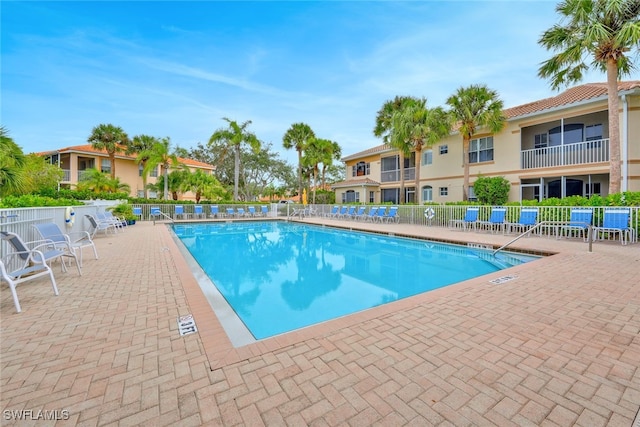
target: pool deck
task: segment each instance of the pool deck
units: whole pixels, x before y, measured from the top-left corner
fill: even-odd
[[[33,282],[17,289],[24,312],[16,313],[8,287],[3,282],[0,298],[0,399],[3,425],[53,425],[36,417],[58,415],[57,425],[108,426],[148,425],[157,426],[241,425],[460,426],[640,426],[640,244],[623,246],[618,242],[595,242],[591,253],[584,241],[538,237],[521,238],[513,247],[530,252],[554,252],[553,256],[239,348],[233,348],[165,225],[141,222],[116,235],[96,236],[99,261],[86,250],[82,277],[54,266],[60,294],[55,298],[47,281]],[[311,218],[303,221],[372,229],[376,231],[500,246],[514,237],[398,224],[372,224]],[[192,313],[199,332],[181,336],[178,332],[177,317]]]

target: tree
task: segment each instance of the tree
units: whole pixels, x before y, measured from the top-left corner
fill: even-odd
[[[136,135],[128,144],[125,153],[126,155],[139,154],[144,152],[148,153],[153,148],[154,144],[160,142],[156,137],[145,135]],[[142,174],[144,198],[148,198],[147,185],[148,171],[145,167],[148,160],[147,154],[142,156],[137,156],[136,161],[137,164],[141,164],[143,168]]]
[[[417,194],[420,186],[421,153],[424,146],[430,147],[436,142],[448,136],[451,128],[450,117],[441,107],[430,109],[426,107],[426,99],[411,98],[392,114],[392,124],[393,130],[390,141],[391,145],[401,150],[405,155],[409,155],[411,151],[415,152],[415,188]]]
[[[336,146],[339,154],[340,150],[339,146],[334,142],[330,140],[318,138],[313,138],[308,144],[303,159],[303,163],[312,169],[313,177],[313,192],[312,203],[316,204],[317,177],[320,170],[319,164],[323,163],[323,178],[322,182],[324,190],[324,172],[326,171],[327,163],[331,164],[335,154]]]
[[[92,132],[88,139],[88,141],[95,150],[105,150],[108,154],[111,166],[111,178],[115,178],[116,174],[115,159],[115,154],[124,151],[129,142],[128,136],[123,130],[122,128],[109,124],[101,124],[93,128]]]
[[[607,77],[609,139],[610,147],[610,171],[609,194],[621,192],[621,157],[618,100],[618,79],[623,75],[628,75],[634,67],[631,58],[634,51],[638,55],[640,43],[640,0],[566,0],[556,5],[556,10],[561,16],[561,24],[557,24],[542,34],[539,43],[546,48],[558,52],[542,64],[538,73],[541,78],[551,78],[551,85],[554,89],[580,81],[584,73],[589,67],[585,62],[591,57],[593,67],[605,72]]]
[[[24,167],[26,163],[26,158],[20,146],[13,141],[5,127],[0,127],[0,196],[4,196],[14,194],[22,194],[28,185],[27,178],[24,172]]]
[[[404,160],[405,156],[410,154],[408,142],[393,137],[394,130],[393,121],[393,117],[396,112],[401,110],[407,103],[414,102],[415,98],[404,96],[397,96],[392,100],[386,101],[377,113],[375,126],[373,132],[376,137],[381,137],[384,143],[398,150],[399,154],[400,184],[400,202],[405,201],[404,188]]]
[[[169,187],[168,176],[170,167],[180,167],[180,163],[175,153],[171,151],[171,144],[169,136],[161,139],[152,146],[151,149],[140,151],[136,160],[141,161],[146,158],[146,164],[143,170],[143,174],[147,174],[159,166],[161,166],[164,183],[163,199],[168,200]]]
[[[283,137],[283,147],[288,150],[291,149],[295,149],[298,154],[298,195],[301,196],[303,191],[303,183],[302,185],[303,173],[302,169],[303,165],[302,157],[304,151],[307,147],[307,143],[316,137],[310,126],[304,123],[295,123],[288,129]]]
[[[243,144],[248,144],[254,151],[259,151],[261,146],[260,142],[254,134],[245,129],[253,122],[247,120],[241,124],[227,118],[223,118],[229,125],[227,129],[220,129],[214,132],[209,140],[209,144],[214,144],[220,142],[224,142],[228,148],[232,150],[234,154],[234,200],[238,200],[238,189],[240,176],[241,150]]]
[[[24,168],[26,179],[26,185],[25,194],[32,193],[38,191],[57,191],[58,183],[64,178],[64,171],[56,165],[51,164],[43,157],[33,153],[26,156]]]
[[[93,168],[86,171],[81,180],[76,186],[79,191],[88,190],[98,193],[105,192],[105,193],[130,192],[130,187],[128,184],[120,182],[119,178],[111,178],[108,174],[104,173],[97,169]]]
[[[321,185],[323,190],[325,189],[326,181],[326,175],[327,171],[333,164],[333,160],[340,160],[341,156],[341,147],[336,142],[330,141],[330,146],[323,147],[322,165],[321,178]]]
[[[446,102],[451,108],[450,112],[453,121],[457,123],[459,132],[463,139],[463,166],[464,170],[463,191],[463,201],[467,201],[469,194],[469,147],[471,138],[478,130],[487,128],[491,133],[497,133],[505,127],[506,119],[502,111],[503,103],[499,98],[497,92],[490,89],[484,85],[472,85],[465,88],[459,88]]]
[[[195,193],[196,203],[199,203],[203,196],[209,200],[221,200],[225,192],[224,189],[216,179],[212,175],[205,173],[202,169],[197,169],[196,171],[186,176],[183,186],[186,191],[191,191]]]

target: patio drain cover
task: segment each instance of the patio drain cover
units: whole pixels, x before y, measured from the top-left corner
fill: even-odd
[[[192,315],[187,315],[178,317],[178,329],[181,337],[193,333],[197,332],[195,321]]]
[[[515,275],[507,275],[509,276],[504,276],[490,281],[488,282],[495,284],[501,284],[517,278],[517,276]]]

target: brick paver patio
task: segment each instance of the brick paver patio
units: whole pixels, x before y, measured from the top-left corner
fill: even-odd
[[[1,343],[0,399],[3,425],[161,426],[238,425],[321,425],[584,426],[632,426],[640,405],[640,246],[597,242],[590,253],[583,242],[537,237],[520,239],[514,246],[527,250],[558,252],[554,256],[296,332],[234,349],[223,331],[166,227],[140,222],[121,234],[96,237],[100,260],[85,254],[83,276],[54,267],[61,295],[54,297],[46,282],[27,284],[17,290],[24,312],[16,314],[7,286],[3,283],[0,301]],[[393,224],[377,225],[378,230],[500,245],[512,237]],[[199,332],[179,337],[176,317],[193,313]],[[489,282],[506,274],[518,277],[498,285]],[[42,418],[59,417],[58,423]]]

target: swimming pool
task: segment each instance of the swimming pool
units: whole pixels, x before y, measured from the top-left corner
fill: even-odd
[[[489,251],[453,245],[303,224],[277,221],[254,221],[186,225],[174,224],[172,229],[193,258],[255,339],[263,339],[442,287],[532,260],[537,258],[520,254],[506,253],[493,257]],[[209,290],[203,289],[208,298]]]

